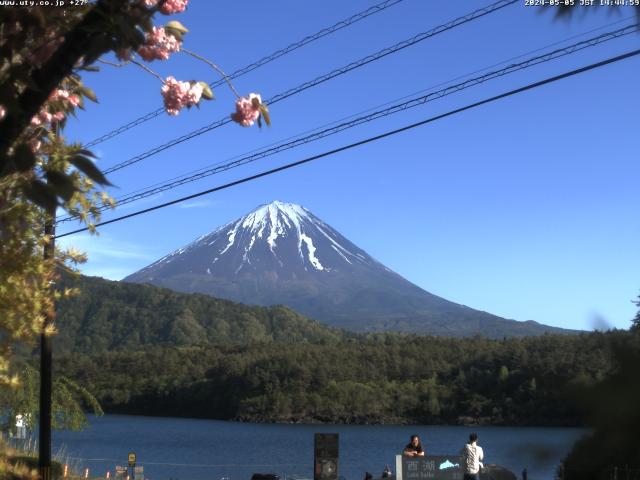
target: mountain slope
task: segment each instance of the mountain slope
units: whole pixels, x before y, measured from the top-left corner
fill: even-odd
[[[280,306],[270,307],[247,306],[205,295],[190,295],[148,285],[139,285],[110,281],[94,277],[70,278],[64,275],[59,288],[79,287],[80,291],[78,295],[61,300],[57,307],[58,312],[56,325],[60,333],[56,338],[56,352],[84,352],[93,354],[108,351],[135,351],[155,346],[171,346],[221,344],[242,344],[280,340],[299,342],[327,342],[342,338],[344,334],[308,319],[285,307]]]
[[[548,332],[560,333],[564,330],[531,322],[516,322],[445,300],[422,289],[387,268],[306,209],[298,205],[278,202],[259,207],[241,218],[222,227],[125,278],[125,282],[148,283],[180,291],[203,293],[244,303],[263,305],[282,304],[323,323],[356,331],[399,331],[460,337],[477,334],[495,338],[532,335]]]

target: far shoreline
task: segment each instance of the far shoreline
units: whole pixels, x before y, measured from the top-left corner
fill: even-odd
[[[162,415],[154,415],[141,413],[119,412],[106,411],[103,417],[142,417],[148,419],[163,419],[222,422],[240,424],[273,425],[330,426],[375,426],[394,427],[412,426],[445,427],[486,428],[548,428],[589,430],[588,425],[560,424],[518,424],[470,422],[448,423],[425,423],[400,419],[391,419],[379,421],[346,422],[324,421],[318,419],[305,417],[286,419],[278,419],[227,418],[197,417],[185,415],[184,416],[172,414]],[[87,418],[100,418],[92,414],[87,414]],[[463,417],[465,421],[471,417]]]

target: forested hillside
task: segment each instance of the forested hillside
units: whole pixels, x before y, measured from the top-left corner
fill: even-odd
[[[202,295],[180,293],[152,286],[112,282],[90,277],[62,278],[61,287],[81,286],[81,295],[60,302],[57,326],[61,332],[56,339],[56,373],[69,376],[95,394],[107,412],[278,422],[419,423],[484,423],[514,425],[582,425],[585,419],[578,403],[584,388],[601,381],[613,371],[612,348],[627,343],[634,334],[625,332],[554,335],[496,340],[477,337],[461,339],[395,333],[377,334],[357,334],[330,328],[308,319],[287,308],[247,306]]]
[[[182,416],[259,421],[347,422],[352,423],[386,422],[403,423],[484,423],[518,425],[581,425],[583,419],[576,400],[583,388],[603,378],[611,369],[610,345],[627,341],[628,332],[596,333],[575,336],[548,336],[498,341],[479,338],[451,339],[390,334],[379,334],[328,341],[319,339],[307,342],[267,341],[233,345],[214,344],[183,347],[156,347],[143,351],[102,352],[98,355],[77,354],[56,359],[57,371],[76,379],[97,395],[106,411],[137,414]]]
[[[173,346],[216,343],[241,343],[272,340],[303,341],[329,341],[341,338],[348,334],[310,320],[285,307],[280,306],[268,307],[249,306],[198,294],[185,294],[153,286],[131,284],[109,281],[94,277],[70,277],[65,274],[60,284],[61,288],[79,287],[79,294],[62,300],[58,306],[57,326],[60,333],[56,339],[56,352],[73,352],[96,353],[118,350],[134,351],[162,345]]]

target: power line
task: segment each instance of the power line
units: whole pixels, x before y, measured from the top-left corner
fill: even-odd
[[[229,75],[228,79],[234,79],[239,77],[269,63],[306,45],[349,26],[372,15],[383,11],[390,7],[399,3],[404,0],[386,0],[367,9],[351,16],[302,39],[270,54],[253,63],[239,69]],[[83,148],[89,148],[110,139],[146,122],[158,116],[164,112],[164,108],[158,108],[158,109],[148,113],[93,140],[85,144]],[[215,88],[225,83],[224,78],[210,83],[211,88]]]
[[[631,24],[615,30],[528,59],[445,88],[370,113],[338,124],[296,139],[263,149],[229,162],[221,162],[207,169],[202,169],[195,173],[182,176],[172,180],[144,190],[139,190],[117,200],[117,205],[124,205],[195,181],[222,172],[256,161],[341,132],[369,122],[407,110],[497,78],[569,55],[600,44],[638,31],[638,24]],[[56,223],[69,221],[78,217],[68,216],[61,219]],[[100,207],[100,212],[105,210],[109,207]]]
[[[326,157],[404,132],[471,109],[545,85],[601,67],[635,56],[640,54],[640,48],[632,51],[595,63],[535,82],[483,100],[402,127],[346,145],[291,163],[209,189],[119,217],[96,224],[95,227],[103,226],[157,210],[188,200],[245,183],[283,171]],[[55,236],[59,238],[90,230],[86,227]]]
[[[420,33],[409,39],[400,42],[325,74],[274,96],[265,102],[271,105],[344,74],[394,53],[439,34],[494,12],[519,1],[520,0],[501,0],[488,6],[474,11],[430,30]],[[230,116],[226,116],[221,119],[200,128],[133,157],[105,170],[103,174],[109,174],[134,164],[179,144],[194,138],[231,122]]]
[[[633,15],[621,19],[598,27],[537,48],[499,62],[450,79],[412,93],[385,103],[325,124],[319,127],[314,128],[286,138],[281,141],[282,142],[298,137],[338,123],[365,113],[394,103],[399,101],[408,99],[419,94],[433,91],[435,88],[451,84],[453,82],[464,79],[499,66],[521,59],[529,55],[540,52],[567,42],[624,22],[636,17]],[[175,181],[183,178],[189,175],[197,174],[210,167],[203,167],[172,178],[129,192],[128,196],[147,190],[151,188],[160,186],[169,181]],[[230,158],[233,159],[259,151],[264,148],[280,144],[280,142],[273,142],[262,147],[244,153]],[[221,165],[225,162],[220,162],[211,166]],[[121,197],[116,201],[120,201]]]

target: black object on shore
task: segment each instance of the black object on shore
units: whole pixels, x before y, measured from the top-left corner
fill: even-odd
[[[488,464],[483,467],[480,472],[480,480],[518,480],[516,474],[515,474],[506,468],[499,465]]]

